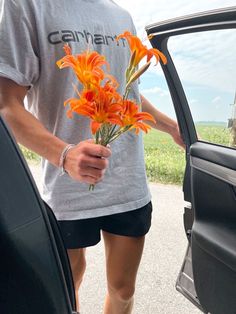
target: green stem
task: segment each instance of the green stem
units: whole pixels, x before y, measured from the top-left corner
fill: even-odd
[[[123,100],[126,100],[128,97],[130,90],[129,86],[127,89],[126,87],[125,93],[123,97]]]
[[[100,132],[98,130],[95,135],[95,143],[98,144],[99,142],[99,136]]]
[[[95,185],[94,184],[90,184],[89,187],[89,191],[93,191],[95,187]]]
[[[125,128],[121,128],[113,135],[114,136],[110,138],[108,143],[110,143],[114,141],[116,139],[121,135],[130,129],[131,126],[126,126]]]

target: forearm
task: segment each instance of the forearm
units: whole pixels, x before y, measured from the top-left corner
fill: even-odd
[[[46,159],[51,163],[58,167],[61,153],[66,144],[61,140],[52,134],[30,113],[26,111],[22,104],[20,104],[18,100],[12,99],[10,104],[6,106],[0,106],[0,113],[9,125],[17,141],[18,142],[36,153]]]
[[[60,158],[63,151],[67,144],[48,131],[33,115],[24,108],[24,98],[29,88],[21,86],[8,79],[4,79],[0,77],[0,113],[9,125],[17,141],[46,159],[52,164],[56,166],[60,166]],[[108,166],[108,157],[112,154],[109,148],[96,144],[90,140],[79,142],[68,151],[63,161],[63,167],[72,179],[85,183],[94,184],[101,181]]]
[[[152,127],[156,129],[170,134],[171,135],[173,135],[178,129],[178,125],[176,121],[170,118],[169,117],[158,110],[142,95],[141,94],[142,111],[150,113],[154,118],[156,122],[156,123],[149,121],[145,122],[147,123]]]

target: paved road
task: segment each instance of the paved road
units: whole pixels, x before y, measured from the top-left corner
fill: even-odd
[[[201,312],[180,294],[175,289],[175,282],[180,269],[187,245],[183,229],[182,216],[184,204],[181,188],[177,186],[156,184],[150,184],[150,187],[153,199],[153,221],[151,229],[146,239],[146,244],[137,280],[136,294],[134,310],[134,314],[200,314]],[[101,242],[100,244],[87,250],[87,269],[81,291],[81,308],[82,314],[102,314],[102,305],[105,294],[105,278],[103,246]],[[40,178],[39,168],[31,166],[31,168],[38,184]]]

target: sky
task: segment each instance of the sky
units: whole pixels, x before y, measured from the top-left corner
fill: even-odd
[[[183,35],[174,37],[169,40],[168,47],[184,87],[185,92],[195,121],[222,121],[226,122],[233,114],[233,106],[236,89],[236,29],[232,30],[225,30]],[[224,7],[236,6],[236,0],[174,0],[114,0],[120,5],[131,13],[136,27],[138,35],[142,40],[146,38],[145,27],[146,25],[181,16]],[[140,89],[141,93],[153,103],[158,109],[172,117],[175,117],[173,106],[167,86],[161,70],[160,66],[153,66],[141,77]],[[147,46],[149,42],[144,42]]]

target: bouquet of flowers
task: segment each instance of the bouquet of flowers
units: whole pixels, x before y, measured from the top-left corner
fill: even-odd
[[[71,98],[65,101],[64,105],[69,107],[67,113],[67,117],[72,118],[72,112],[89,117],[91,121],[91,131],[95,139],[95,143],[105,146],[112,142],[124,133],[135,128],[136,135],[141,130],[147,133],[151,127],[143,121],[151,121],[155,122],[154,118],[148,113],[139,111],[139,106],[136,102],[129,98],[129,94],[132,83],[140,77],[150,66],[152,57],[155,57],[157,64],[160,60],[165,64],[167,59],[160,51],[154,48],[149,49],[143,45],[140,39],[127,31],[117,37],[117,41],[121,38],[125,38],[128,42],[131,52],[130,60],[125,74],[126,78],[126,87],[123,95],[120,95],[117,90],[119,85],[117,80],[103,69],[105,66],[110,67],[105,57],[94,51],[87,50],[81,54],[73,55],[69,45],[64,45],[65,56],[56,62],[60,69],[68,67],[72,68],[78,80],[82,85],[82,90],[80,91],[75,87],[78,98]],[[146,63],[138,69],[139,62],[146,56]]]

